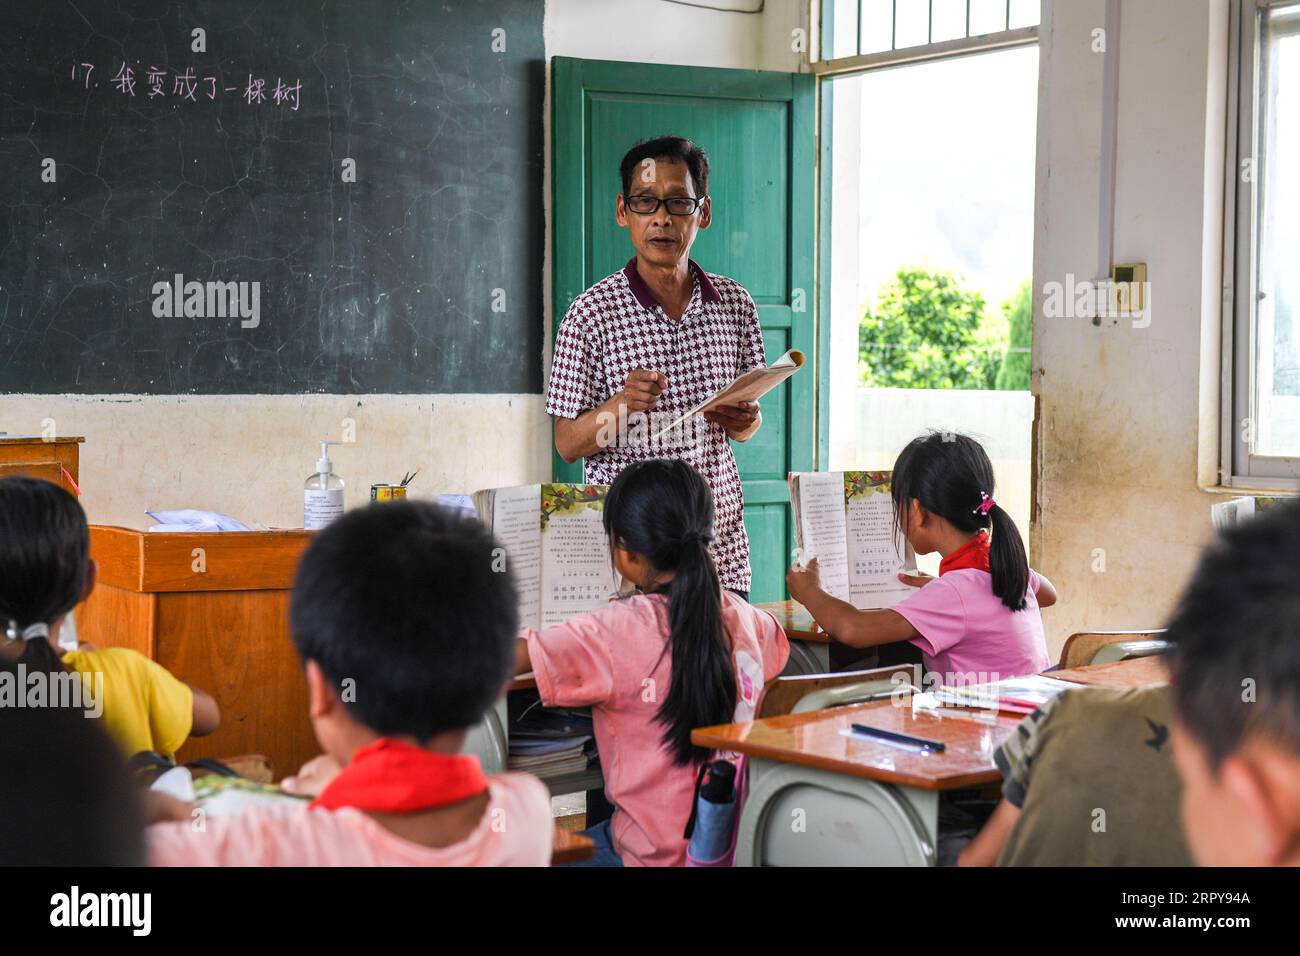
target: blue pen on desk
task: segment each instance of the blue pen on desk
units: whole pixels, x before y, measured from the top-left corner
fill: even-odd
[[[852,732],[871,737],[885,743],[906,748],[912,748],[931,753],[943,753],[946,745],[942,742],[884,730],[866,725],[854,723],[852,727]]]

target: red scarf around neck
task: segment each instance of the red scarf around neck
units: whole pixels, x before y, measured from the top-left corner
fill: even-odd
[[[988,533],[982,529],[971,540],[942,559],[939,570],[940,576],[948,572],[961,569],[973,569],[990,572],[989,558],[990,540]]]
[[[372,813],[411,813],[457,803],[485,791],[489,784],[476,756],[437,754],[397,740],[382,738],[358,750],[350,762],[324,789],[312,803],[313,807],[332,809],[351,807]]]

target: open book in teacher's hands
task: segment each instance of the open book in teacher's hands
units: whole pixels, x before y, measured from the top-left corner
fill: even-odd
[[[608,541],[603,525],[603,508],[608,486],[572,483],[549,483],[477,491],[472,497],[479,519],[490,528],[504,551],[501,567],[513,573],[519,599],[520,627],[540,629],[603,605],[620,590],[621,578],[614,569]]]
[[[737,405],[742,402],[755,401],[779,385],[804,366],[805,357],[802,351],[791,349],[770,365],[755,368],[743,373],[726,386],[655,433],[652,438],[656,439],[679,428],[690,419],[717,408]]]
[[[847,471],[790,473],[789,482],[796,542],[803,562],[816,557],[823,591],[862,610],[886,608],[917,591],[897,579],[900,571],[915,573],[915,554],[897,529],[891,495],[891,471]]]

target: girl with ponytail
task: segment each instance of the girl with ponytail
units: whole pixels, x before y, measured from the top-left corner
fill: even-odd
[[[898,530],[918,554],[941,553],[939,577],[899,574],[899,579],[921,590],[888,609],[861,611],[821,590],[816,562],[791,568],[786,579],[792,597],[804,605],[824,630],[841,642],[860,648],[907,640],[922,649],[928,681],[956,685],[989,681],[1039,672],[1050,666],[1039,609],[1054,604],[1057,596],[1051,581],[1029,568],[1022,540],[1013,519],[995,502],[992,464],[981,445],[966,435],[935,431],[909,443],[895,461],[891,491]]]
[[[751,719],[763,684],[783,671],[790,649],[777,620],[722,587],[708,547],[713,539],[713,500],[708,484],[692,467],[681,460],[650,460],[629,465],[613,482],[604,502],[603,518],[616,569],[638,589],[635,594],[541,631],[525,630],[516,661],[519,672],[533,670],[542,702],[548,706],[591,706],[607,795],[616,808],[612,819],[587,832],[598,846],[593,865],[683,865],[688,844],[682,835],[691,812],[695,781],[704,752],[692,746],[689,735],[694,728]]]

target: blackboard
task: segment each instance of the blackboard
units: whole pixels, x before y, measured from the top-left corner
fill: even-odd
[[[177,394],[540,392],[541,383],[543,3],[538,0],[451,2],[384,0],[39,0],[0,11],[0,392]]]

